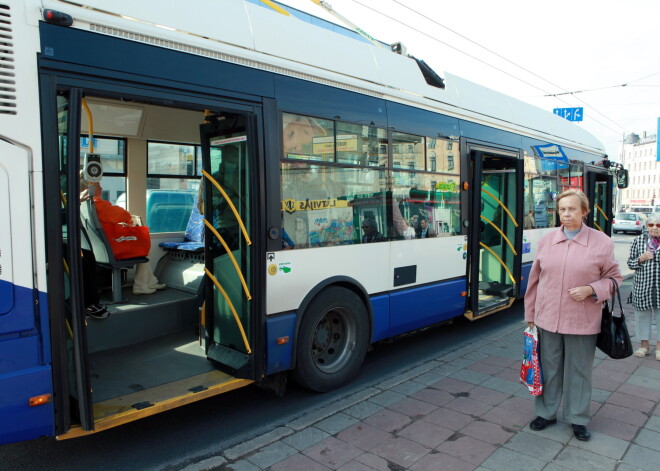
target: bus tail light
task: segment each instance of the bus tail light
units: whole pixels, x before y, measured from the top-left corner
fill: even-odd
[[[289,336],[284,336],[276,339],[276,344],[279,345],[283,345],[289,343]]]
[[[50,403],[52,398],[50,394],[44,394],[42,395],[30,397],[28,403],[31,408],[32,407],[38,406]]]
[[[463,291],[460,293],[462,297],[466,297],[467,295],[467,291]]]

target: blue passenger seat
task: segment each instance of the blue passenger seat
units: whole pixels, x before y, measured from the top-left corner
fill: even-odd
[[[184,236],[184,240],[181,242],[163,242],[159,244],[159,246],[168,250],[186,251],[193,252],[202,252],[204,248],[204,216],[198,211],[198,196],[195,194],[193,201],[192,209]]]

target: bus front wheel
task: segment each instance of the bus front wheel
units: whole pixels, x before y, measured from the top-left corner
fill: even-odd
[[[370,322],[367,310],[361,298],[351,290],[339,287],[332,287],[323,291],[313,300],[305,311],[299,331],[296,360],[296,367],[293,373],[294,379],[303,387],[320,392],[325,392],[342,386],[350,381],[360,369],[369,345]]]

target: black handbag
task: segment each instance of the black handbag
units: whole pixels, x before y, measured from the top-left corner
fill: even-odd
[[[597,347],[605,354],[614,359],[621,359],[629,357],[633,354],[632,344],[626,324],[618,285],[614,279],[610,278],[614,285],[614,290],[612,300],[612,309],[610,310],[608,301],[603,302],[601,326],[601,331],[597,337]],[[620,316],[613,316],[615,302],[617,297],[620,309]]]

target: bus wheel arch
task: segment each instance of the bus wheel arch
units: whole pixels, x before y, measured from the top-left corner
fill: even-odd
[[[295,367],[292,373],[293,379],[301,385],[315,391],[324,392],[341,387],[350,381],[358,373],[370,344],[371,334],[371,315],[369,306],[359,288],[349,283],[334,283],[316,291],[300,310],[294,353]]]

